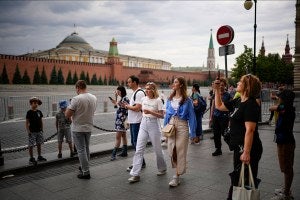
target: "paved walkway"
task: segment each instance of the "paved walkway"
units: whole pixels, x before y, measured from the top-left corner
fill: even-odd
[[[145,155],[147,166],[142,172],[140,182],[133,184],[129,184],[126,180],[130,177],[125,168],[130,165],[132,161],[133,151],[129,151],[129,157],[125,158],[119,158],[114,162],[109,161],[110,154],[104,154],[111,150],[111,142],[101,144],[92,146],[91,174],[92,178],[89,180],[79,180],[76,176],[78,165],[77,159],[66,158],[61,160],[56,159],[56,153],[50,153],[45,156],[54,158],[36,168],[23,166],[23,171],[17,169],[14,174],[8,173],[0,180],[0,194],[1,200],[12,199],[80,199],[148,199],[196,199],[215,200],[226,199],[229,182],[229,178],[228,174],[232,169],[232,152],[230,152],[225,144],[223,146],[223,155],[218,157],[212,157],[211,154],[214,150],[213,141],[209,139],[212,133],[207,133],[200,145],[190,145],[188,152],[188,169],[186,174],[182,176],[181,186],[174,188],[169,188],[168,183],[174,173],[170,165],[170,160],[164,148],[168,166],[168,171],[166,175],[160,177],[156,176],[157,168],[156,170],[155,156],[152,151],[151,147],[147,148]],[[269,199],[273,196],[273,192],[275,188],[279,188],[283,179],[279,169],[276,151],[276,146],[273,142],[273,137],[274,127],[266,125],[260,125],[259,130],[264,149],[263,156],[259,168],[259,176],[262,180],[260,187],[262,200]],[[296,200],[300,200],[300,162],[299,158],[300,152],[299,148],[296,148],[295,157],[295,175],[293,185],[293,193]],[[296,140],[297,142],[300,138],[300,123],[296,122],[294,127]],[[3,176],[5,172],[15,172],[2,167],[0,169]]]

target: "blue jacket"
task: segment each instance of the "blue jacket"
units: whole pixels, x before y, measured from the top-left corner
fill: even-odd
[[[189,98],[182,104],[184,105],[180,105],[177,114],[171,105],[171,102],[168,98],[166,105],[166,114],[164,120],[164,126],[169,122],[172,116],[178,116],[180,119],[188,121],[190,131],[190,137],[192,138],[196,137],[196,136],[195,132],[197,123],[196,120],[194,111],[194,107],[191,99]]]

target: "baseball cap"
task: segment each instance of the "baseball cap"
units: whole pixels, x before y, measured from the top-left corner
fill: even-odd
[[[62,100],[60,101],[59,102],[59,108],[67,108],[68,104],[68,101],[66,100]]]

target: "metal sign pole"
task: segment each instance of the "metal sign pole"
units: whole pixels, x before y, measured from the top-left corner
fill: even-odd
[[[228,45],[225,45],[225,78],[228,79],[227,66],[227,59],[228,49]]]

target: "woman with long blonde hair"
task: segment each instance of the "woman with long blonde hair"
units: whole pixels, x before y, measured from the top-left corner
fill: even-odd
[[[159,94],[155,83],[151,82],[148,82],[145,87],[146,96],[142,100],[142,109],[143,115],[139,131],[138,136],[135,154],[133,160],[133,166],[130,172],[131,177],[127,180],[131,183],[140,181],[140,172],[142,167],[143,161],[143,157],[146,146],[149,138],[151,142],[156,156],[158,172],[157,175],[160,176],[166,174],[166,164],[163,153],[161,145],[161,131],[160,124],[158,119],[163,117],[163,105],[161,99],[159,98]]]

